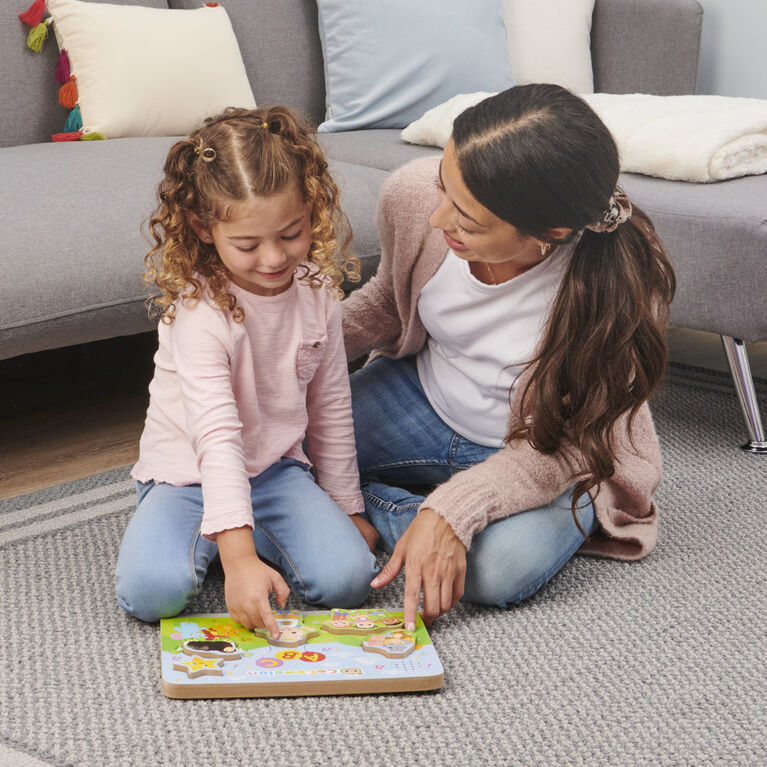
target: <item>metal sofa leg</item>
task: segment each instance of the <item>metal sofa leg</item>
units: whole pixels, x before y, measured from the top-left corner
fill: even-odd
[[[761,419],[746,348],[743,341],[729,336],[722,335],[721,337],[731,374],[734,381],[739,401],[749,434],[749,441],[741,446],[743,450],[754,453],[767,454],[767,441]]]

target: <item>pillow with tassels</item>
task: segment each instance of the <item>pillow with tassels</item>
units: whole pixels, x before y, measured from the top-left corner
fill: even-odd
[[[178,10],[65,0],[47,0],[48,18],[44,0],[34,0],[28,11],[18,16],[31,27],[26,44],[33,50],[41,50],[52,26],[60,51],[55,77],[60,84],[59,103],[69,110],[62,132],[52,136],[54,141],[85,140],[138,136],[172,136],[189,134],[207,117],[229,106],[252,108],[256,105],[228,14],[218,3],[208,3],[195,10]]]

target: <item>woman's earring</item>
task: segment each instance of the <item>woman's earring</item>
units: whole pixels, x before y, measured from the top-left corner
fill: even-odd
[[[541,243],[540,249],[541,251],[541,256],[544,257],[547,255],[551,247],[551,243]]]

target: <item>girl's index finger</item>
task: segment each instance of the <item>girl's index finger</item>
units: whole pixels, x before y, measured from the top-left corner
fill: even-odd
[[[258,608],[265,627],[269,632],[272,639],[277,640],[281,633],[273,614],[268,598],[268,596],[258,602]]]

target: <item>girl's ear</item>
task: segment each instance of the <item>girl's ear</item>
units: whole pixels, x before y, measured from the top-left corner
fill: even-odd
[[[212,242],[211,232],[204,224],[197,214],[192,211],[186,211],[187,220],[192,228],[201,240],[207,243]]]

